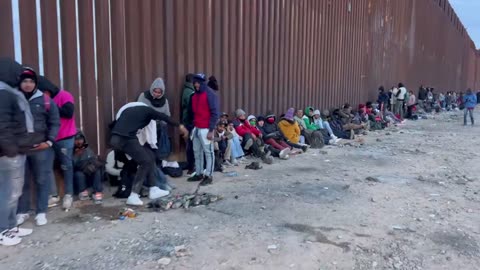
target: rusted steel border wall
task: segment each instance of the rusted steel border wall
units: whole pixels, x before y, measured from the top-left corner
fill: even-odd
[[[271,108],[279,114],[289,107],[303,107],[307,105],[326,108],[347,102],[358,103],[374,98],[378,85],[391,86],[400,82],[416,90],[421,83],[442,90],[463,90],[468,87],[480,88],[480,55],[447,0],[147,0],[138,1],[116,0],[40,0],[43,63],[39,63],[36,0],[19,0],[19,9],[22,62],[35,68],[43,65],[44,74],[76,95],[78,104],[77,117],[93,146],[102,151],[105,147],[105,129],[115,111],[126,102],[132,100],[158,76],[165,78],[173,116],[179,120],[182,81],[186,72],[201,72],[216,76],[220,83],[220,97],[222,110],[229,112],[242,107],[249,113],[260,114]],[[0,55],[15,56],[11,0],[0,0]],[[178,139],[175,144],[178,150]]]

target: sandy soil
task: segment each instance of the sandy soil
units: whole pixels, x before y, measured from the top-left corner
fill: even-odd
[[[10,248],[0,248],[0,269],[225,269],[465,269],[480,269],[479,189],[480,185],[478,160],[480,151],[479,127],[462,127],[462,113],[435,115],[435,119],[412,121],[401,127],[372,133],[365,137],[365,145],[330,146],[294,157],[289,161],[279,161],[258,171],[249,171],[239,168],[234,168],[240,175],[236,177],[226,177],[215,175],[215,184],[200,190],[224,196],[223,200],[209,205],[186,210],[180,209],[157,213],[144,208],[137,209],[140,215],[136,218],[122,221],[117,218],[118,212],[123,206],[122,201],[109,199],[101,206],[83,204],[67,213],[55,207],[48,216],[51,223],[43,227],[36,227],[33,235],[25,238],[21,245]],[[178,187],[177,192],[191,192],[196,188],[182,178],[173,180]]]

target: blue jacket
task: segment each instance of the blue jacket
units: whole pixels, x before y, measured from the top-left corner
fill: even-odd
[[[477,99],[476,95],[472,93],[473,94],[466,95],[463,97],[463,101],[466,108],[474,108],[477,104]]]

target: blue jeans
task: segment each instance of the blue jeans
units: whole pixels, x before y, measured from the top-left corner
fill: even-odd
[[[19,200],[18,209],[18,213],[22,214],[30,212],[31,202],[31,179],[30,174],[35,182],[36,204],[36,213],[46,213],[48,208],[48,198],[50,187],[50,183],[49,174],[53,173],[53,161],[50,157],[53,150],[52,148],[32,153],[27,155],[25,174],[25,182],[23,186],[22,194]]]
[[[79,192],[83,192],[84,191],[90,186],[92,186],[94,192],[103,192],[103,187],[102,183],[101,172],[100,170],[96,170],[92,175],[88,175],[81,171],[76,171],[74,174],[74,178],[78,188]]]
[[[212,176],[214,168],[214,159],[215,161],[214,153],[214,145],[213,141],[210,141],[206,138],[208,133],[208,129],[201,129],[195,128],[193,131],[193,147],[195,158],[195,169],[197,175],[203,175],[204,161],[205,159],[206,161],[205,176]]]
[[[13,158],[0,157],[0,232],[15,227],[17,224],[16,217],[18,202],[18,200],[22,193],[22,188],[24,184],[25,156],[19,155]]]
[[[63,174],[64,182],[64,188],[65,194],[73,195],[74,191],[73,179],[74,177],[73,163],[73,159],[74,145],[75,140],[73,137],[68,139],[58,141],[54,143],[53,148],[54,152],[52,152],[60,164],[61,169]],[[51,175],[50,173],[47,179],[50,179],[50,195],[58,195],[58,193],[56,185],[55,176],[52,169]]]
[[[231,157],[235,159],[242,157],[245,155],[240,142],[239,137],[235,136],[232,139],[232,150]]]
[[[470,117],[470,119],[473,126],[474,124],[474,118],[473,113],[474,109],[465,108],[464,111],[464,125],[467,125],[467,115],[471,116]]]
[[[323,126],[328,132],[330,136],[334,135],[333,130],[332,130],[330,125],[328,121],[323,121]]]

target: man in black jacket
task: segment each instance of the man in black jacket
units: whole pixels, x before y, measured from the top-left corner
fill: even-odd
[[[24,181],[25,156],[22,152],[21,138],[25,138],[28,132],[33,132],[33,120],[26,100],[23,95],[14,89],[15,80],[21,68],[19,64],[10,59],[2,58],[0,61],[0,245],[10,246],[15,245],[21,242],[21,237],[31,234],[32,229],[17,228],[16,212],[19,198],[21,194]]]
[[[37,225],[40,226],[47,224],[46,214],[48,207],[48,198],[50,186],[49,175],[53,169],[53,161],[54,157],[52,147],[59,130],[60,124],[60,118],[57,106],[49,97],[45,96],[38,88],[38,77],[34,70],[29,68],[25,68],[19,77],[18,87],[18,91],[23,94],[28,101],[33,117],[34,134],[38,135],[38,141],[36,141],[34,147],[31,152],[27,154],[27,158],[26,167],[28,172],[31,172],[32,177],[35,182],[36,206],[36,215],[35,220]],[[29,218],[29,212],[31,209],[31,188],[30,181],[26,180],[23,189],[23,193],[19,200],[17,219],[18,224],[21,224]]]
[[[169,194],[169,192],[164,191],[156,187],[155,170],[155,158],[152,151],[148,149],[148,145],[142,146],[137,137],[137,132],[149,125],[152,120],[157,120],[164,121],[168,124],[179,128],[182,135],[188,136],[188,132],[184,126],[176,122],[166,115],[155,110],[143,103],[139,102],[133,102],[125,105],[120,109],[116,116],[116,120],[113,125],[111,132],[112,134],[110,143],[114,150],[120,151],[126,154],[139,165],[132,187],[132,192],[131,192],[126,204],[139,206],[144,204],[138,197],[145,179],[151,185],[149,199],[155,199]]]

